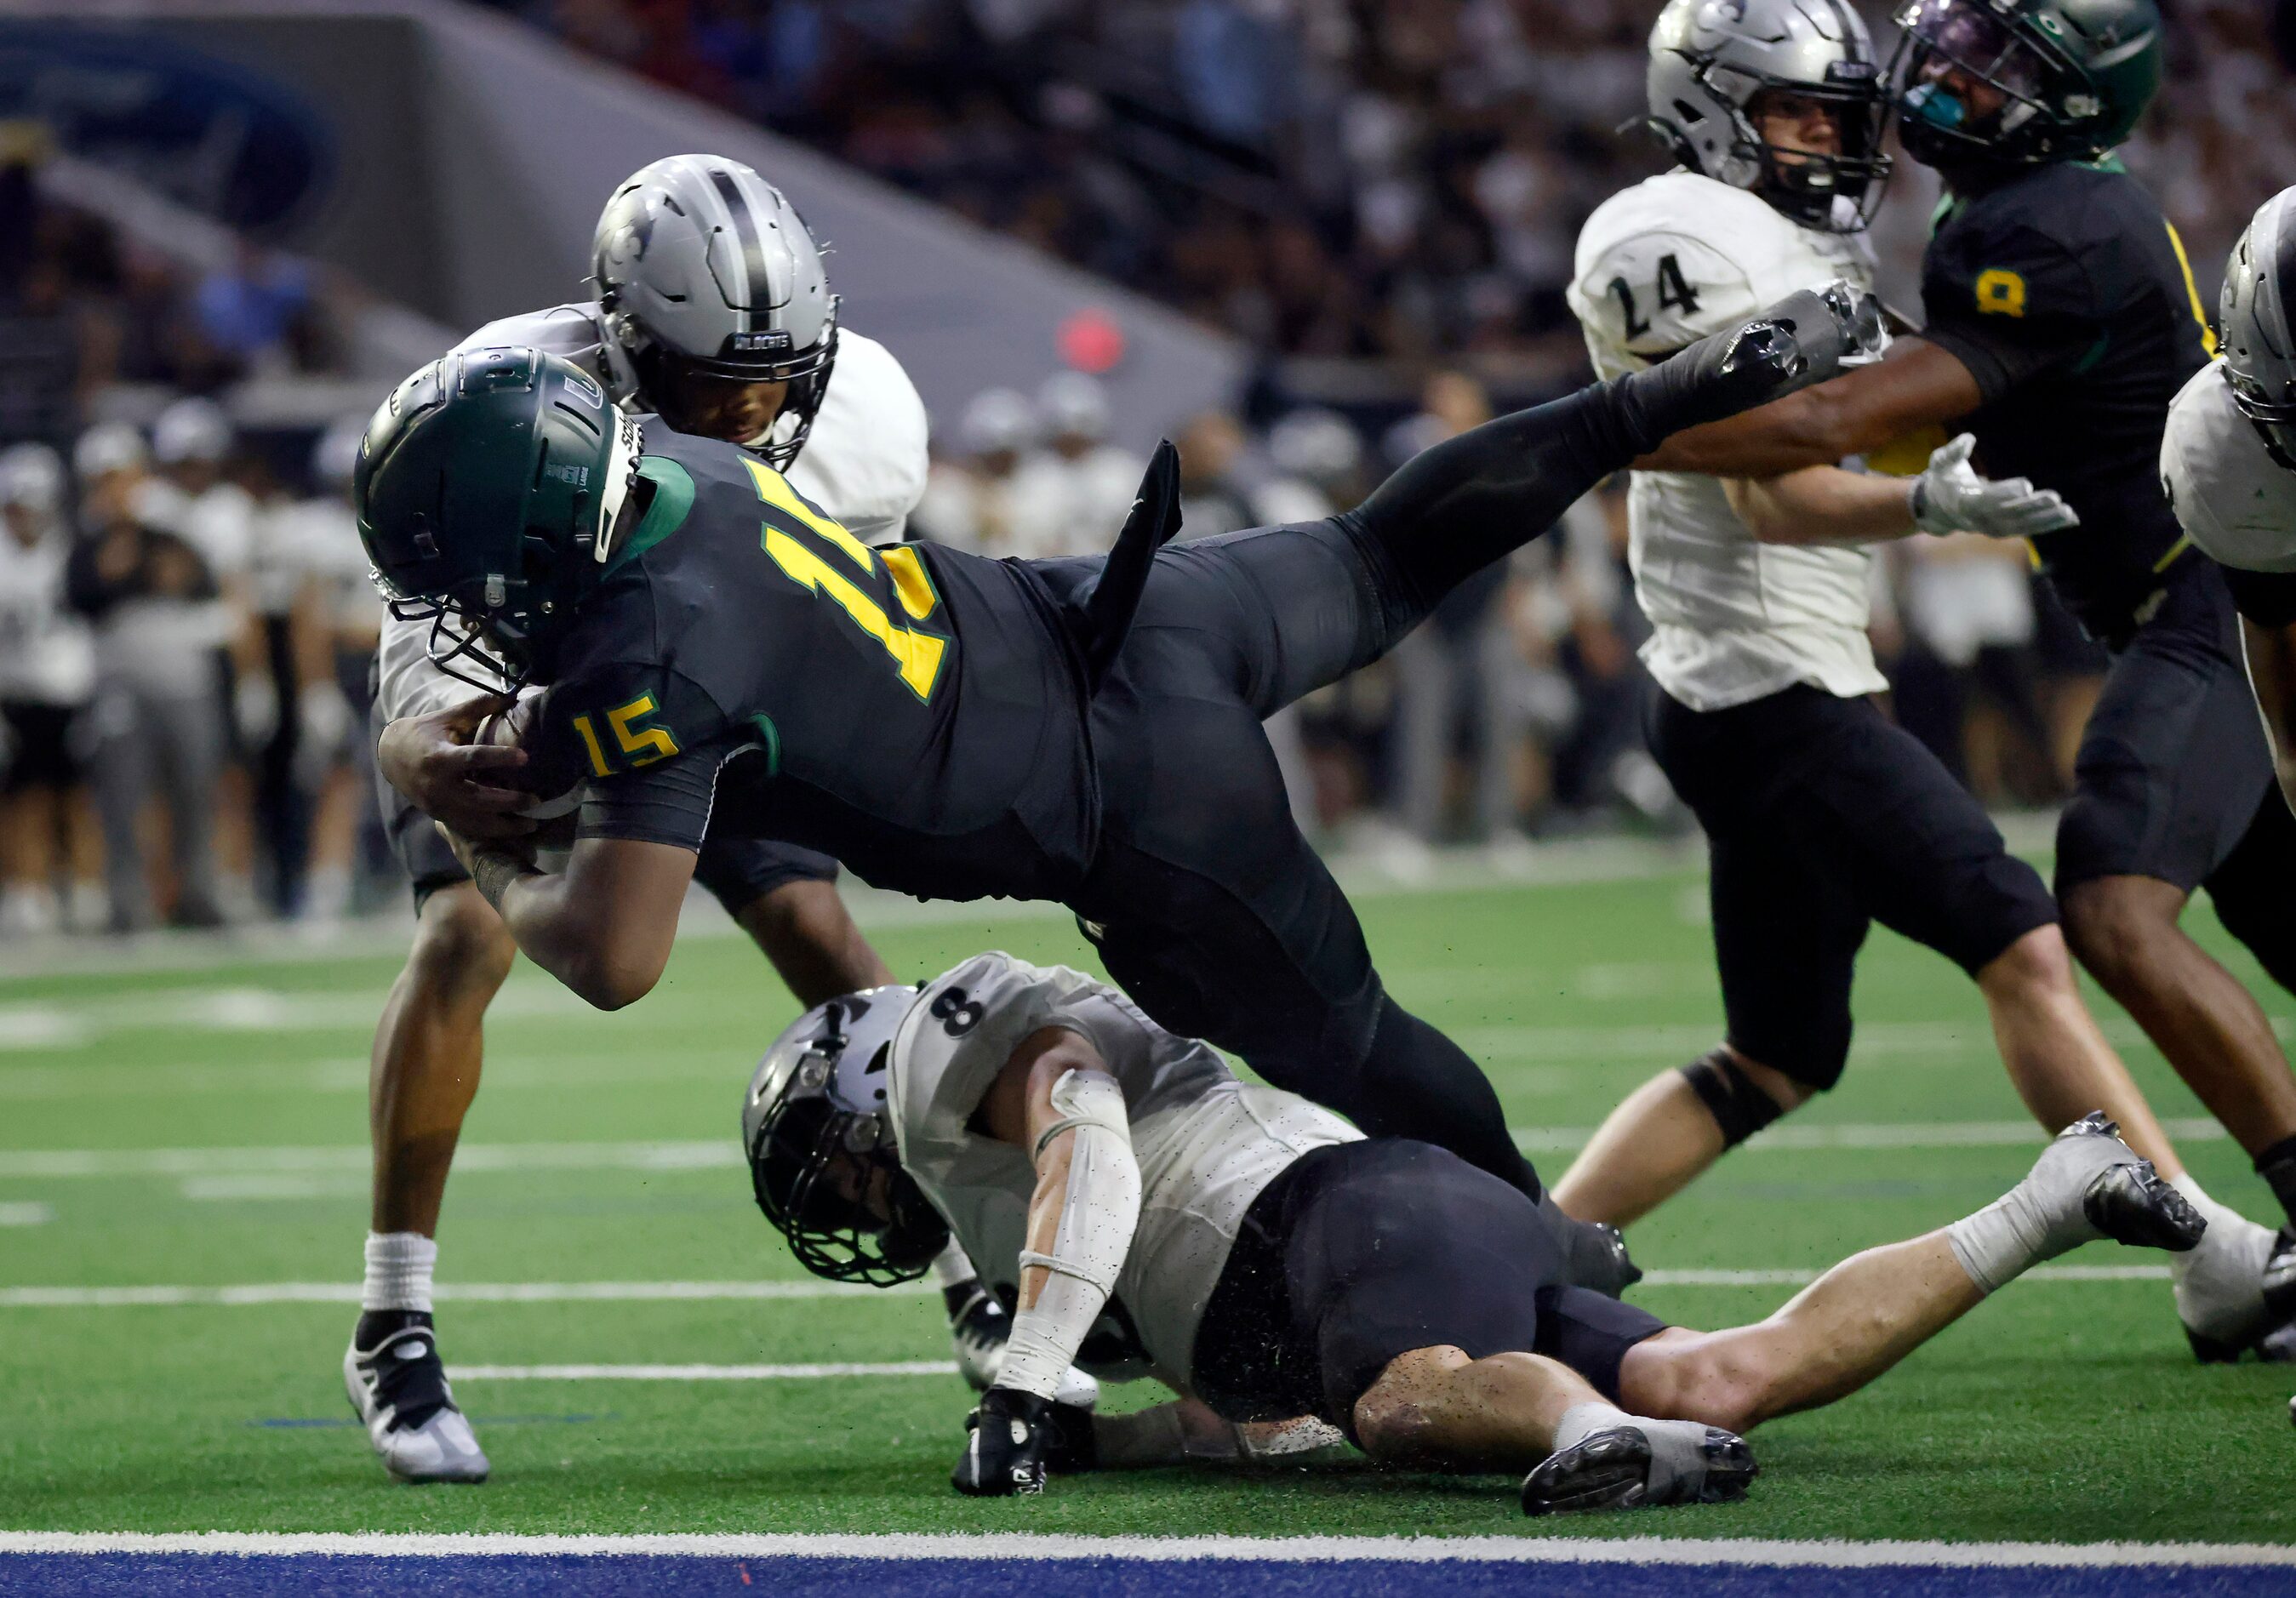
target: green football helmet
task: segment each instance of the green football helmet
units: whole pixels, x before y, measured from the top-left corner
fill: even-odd
[[[1894,15],[1904,32],[1893,59],[1901,144],[1916,161],[1944,168],[2018,167],[2097,157],[2126,140],[2161,86],[2163,25],[2155,0],[1909,0]]]
[[[352,504],[378,586],[401,619],[431,619],[431,658],[458,679],[496,692],[548,675],[552,652],[582,599],[598,580],[612,528],[636,478],[642,442],[637,422],[615,409],[596,381],[566,360],[528,348],[493,348],[451,353],[406,378],[376,412],[361,441],[352,480]]]

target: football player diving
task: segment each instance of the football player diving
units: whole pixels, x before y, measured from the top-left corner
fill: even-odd
[[[959,1492],[987,1496],[1041,1492],[1048,1471],[1167,1464],[1244,1453],[1243,1426],[1309,1415],[1339,1429],[1377,1460],[1423,1468],[1526,1471],[1521,1502],[1529,1514],[1742,1498],[1758,1468],[1740,1433],[1767,1418],[1833,1402],[1865,1385],[2025,1269],[2095,1238],[2189,1250],[2206,1223],[2095,1114],[2067,1127],[2006,1196],[1948,1227],[1858,1254],[1826,1273],[1764,1322],[1711,1332],[1685,1329],[1568,1282],[1562,1236],[1521,1191],[1423,1141],[1372,1137],[1291,1093],[1241,1083],[1210,1046],[1162,1029],[1115,990],[1065,968],[1041,969],[1000,953],[980,955],[925,985],[849,995],[800,1017],[767,1052],[744,1102],[743,1131],[759,1206],[816,1274],[885,1283],[917,1274],[951,1233],[1019,1306],[998,1380],[980,1401],[952,1477]],[[1059,1378],[1078,1358],[1111,1379],[1153,1371],[1182,1401],[1121,1417],[1061,1402]]]
[[[586,785],[565,869],[545,873],[523,841],[455,838],[458,855],[523,952],[590,1002],[611,1009],[643,997],[662,973],[704,835],[783,838],[824,852],[873,884],[930,898],[1052,898],[1073,909],[1121,986],[1164,1026],[1235,1051],[1261,1072],[1382,1134],[1433,1141],[1552,1207],[1485,1077],[1463,1050],[1384,994],[1351,906],[1297,828],[1261,723],[1289,702],[1381,656],[1460,581],[1546,528],[1589,487],[1680,428],[1729,414],[1829,374],[1879,332],[1875,309],[1842,288],[1802,294],[1664,363],[1474,429],[1422,454],[1346,515],[1162,547],[1177,525],[1177,453],[1160,448],[1131,517],[1107,556],[1000,562],[922,543],[872,548],[752,453],[619,414],[578,367],[528,348],[455,354],[407,378],[370,422],[353,484],[360,531],[386,591],[480,635],[519,679],[549,689],[521,707],[527,784],[549,796]],[[1556,1217],[1578,1279],[1617,1290],[1632,1275],[1615,1233]]]
[[[1618,1108],[1554,1190],[1572,1216],[1628,1225],[1740,1143],[1840,1081],[1849,1052],[1854,962],[1874,919],[1955,960],[1976,982],[2013,1083],[2044,1129],[2101,1109],[2164,1176],[2191,1184],[2164,1132],[2084,1004],[2051,897],[2033,868],[2013,856],[1980,804],[1920,741],[1884,717],[1871,698],[1889,686],[1872,657],[1868,543],[1923,531],[2077,537],[2078,518],[2057,493],[1975,476],[1967,433],[1937,450],[1912,481],[1819,470],[1759,484],[1685,471],[1636,471],[1629,494],[1630,553],[1638,600],[1653,625],[1641,654],[1653,678],[1648,741],[1671,784],[1698,815],[1710,845],[1711,924],[1728,1029],[1718,1048],[1648,1083]],[[1683,164],[1611,198],[1585,225],[1570,296],[1598,373],[1630,372],[1794,290],[1844,275],[1864,287],[1871,266],[1861,234],[1888,169],[1878,146],[1888,96],[1863,22],[1839,0],[1674,0],[1652,29],[1648,77],[1649,118]],[[2203,1243],[2172,1266],[2179,1319],[2194,1334],[2219,1344],[2246,1340],[2265,1315],[2260,1271],[2271,1234],[2194,1191],[2187,1194],[2212,1221]]]
[[[615,189],[596,227],[591,277],[599,298],[487,324],[458,348],[533,345],[572,363],[619,413],[657,413],[678,429],[744,447],[866,537],[897,537],[927,474],[925,412],[904,370],[885,348],[840,325],[816,246],[791,206],[750,167],[723,158],[689,154],[653,162]],[[430,619],[396,614],[385,625],[378,662],[379,796],[392,840],[413,884],[418,917],[414,944],[377,1026],[371,1098],[374,1176],[362,1314],[343,1365],[348,1389],[390,1473],[410,1481],[484,1479],[488,1463],[447,1388],[431,1314],[437,1226],[456,1139],[480,1078],[482,1017],[509,971],[516,945],[432,824],[433,817],[470,837],[504,842],[533,832],[532,795],[510,786],[523,755],[473,736],[498,702],[493,676],[432,660]],[[695,873],[752,937],[802,1004],[892,979],[838,898],[833,860],[765,837],[710,837]],[[935,1268],[959,1322],[959,1356],[978,1385],[990,1371],[1004,1315],[955,1253]]]
[[[2153,472],[2170,400],[2215,348],[2179,240],[2156,205],[2112,157],[2158,88],[2161,47],[2154,0],[1914,0],[1901,8],[1892,82],[1903,150],[1942,176],[1948,194],[1923,260],[1924,327],[1879,360],[1739,417],[1679,435],[1635,463],[1644,471],[1757,480],[1732,508],[1808,541],[1979,519],[1970,507],[1941,504],[1936,463],[1915,485],[1837,470],[1839,463],[1949,429],[1972,435],[1977,464],[2058,495],[2079,521],[2030,540],[2053,589],[2112,660],[2076,758],[2076,791],[2057,828],[2054,885],[2064,940],[2249,1154],[2296,1226],[2296,1080],[2256,999],[2177,925],[2191,893],[2205,884],[2223,923],[2284,986],[2296,987],[2296,819],[2276,794],[2270,758],[2242,674],[2233,604],[2220,568],[2191,550]],[[2260,1284],[2234,1316],[2189,1315],[2186,1328],[2202,1359],[2234,1359],[2296,1316],[2296,1294],[2273,1290],[2272,1257],[2296,1250],[2296,1233],[2246,1229],[2185,1176],[2183,1191],[2239,1241],[2238,1280]],[[1740,1063],[1708,1140],[1782,1109],[1819,1082],[1790,1081],[1773,1096]],[[1608,1139],[1603,1149],[1621,1169],[1670,1145]],[[1668,1100],[1677,1117],[1714,1106],[1685,1081]],[[1915,814],[1906,826],[1952,832],[1952,817]],[[1964,930],[1932,940],[1968,963]],[[1661,736],[1692,718],[1663,712]]]

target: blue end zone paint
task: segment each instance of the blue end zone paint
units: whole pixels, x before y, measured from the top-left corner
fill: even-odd
[[[1530,1593],[1546,1598],[1676,1598],[1692,1589],[1705,1598],[1923,1598],[1944,1592],[1961,1598],[2275,1598],[2296,1594],[2296,1568],[2249,1566],[2054,1569],[1897,1566],[1848,1569],[1777,1566],[1456,1561],[1032,1561],[530,1555],[434,1557],[108,1553],[0,1555],[0,1591],[12,1594],[191,1595],[209,1598],[403,1598],[409,1594],[447,1590],[473,1598],[577,1598],[631,1594],[802,1594],[807,1598],[977,1598],[984,1592],[1027,1593],[1030,1598],[1318,1598],[1335,1592],[1382,1594],[1382,1598],[1480,1598]]]

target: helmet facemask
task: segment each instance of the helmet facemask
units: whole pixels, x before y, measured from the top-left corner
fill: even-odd
[[[775,357],[764,348],[745,356],[740,351],[707,358],[680,354],[648,338],[631,318],[623,318],[629,334],[627,343],[640,387],[639,402],[682,430],[723,436],[694,425],[692,415],[677,403],[677,397],[695,383],[785,384],[783,397],[771,422],[745,438],[726,438],[760,455],[777,471],[787,471],[803,448],[824,398],[838,351],[837,302],[832,296],[826,327],[819,342],[808,349]],[[767,339],[770,333],[736,334],[728,342]]]
[[[2098,143],[2083,133],[2103,111],[2083,69],[2038,35],[1967,0],[1909,0],[1895,15],[1903,34],[1892,62],[1901,140],[1909,153],[1928,165],[2020,165],[2094,153]]]
[[[550,678],[556,646],[609,556],[620,519],[638,482],[644,436],[636,419],[610,409],[604,414],[611,431],[609,452],[595,493],[576,500],[576,518],[594,518],[567,543],[554,537],[547,529],[529,529],[521,542],[521,570],[467,578],[442,594],[417,595],[400,591],[377,570],[370,574],[395,619],[431,622],[425,648],[433,664],[454,679],[489,693],[514,692],[529,682]],[[415,531],[418,546],[426,533]]]
[[[1892,162],[1880,149],[1889,103],[1878,70],[1869,62],[1834,62],[1825,84],[1760,78],[1758,88],[1732,94],[1717,84],[1716,95],[1734,102],[1732,160],[1755,168],[1749,188],[1783,214],[1808,227],[1846,234],[1865,230],[1882,196]],[[1829,111],[1840,149],[1830,152],[1783,146],[1768,142],[1761,128],[1765,110],[1785,99],[1816,102]],[[1716,64],[1703,70],[1709,81],[1732,70]]]
[[[799,1262],[818,1277],[884,1287],[922,1276],[947,1242],[950,1229],[901,1166],[886,1111],[854,1109],[836,1091],[841,1057],[851,1045],[844,1009],[857,997],[826,1005],[822,1034],[807,1041],[747,1135],[754,1194],[764,1216],[787,1240]],[[883,1073],[892,1046],[889,1037],[863,1066],[864,1075]]]

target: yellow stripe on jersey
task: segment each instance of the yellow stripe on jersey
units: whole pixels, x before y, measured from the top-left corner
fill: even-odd
[[[902,545],[880,551],[905,612],[913,619],[922,620],[931,614],[938,602],[930,580],[922,570],[917,551],[913,546]]]
[[[782,474],[746,454],[742,457],[761,499],[795,519],[810,530],[836,547],[867,575],[875,572],[873,553],[839,523],[825,515],[799,495]]]
[[[2199,294],[2185,246],[2174,224],[2164,218],[2164,224],[2181,271],[2192,313],[2201,330],[2204,350],[2212,359],[2219,353],[2217,336],[2210,323],[2202,299]]]
[[[947,640],[895,624],[878,602],[805,545],[780,529],[767,526],[763,536],[763,548],[786,575],[810,592],[828,597],[848,613],[864,632],[879,642],[894,660],[901,680],[922,701],[931,699],[947,646]]]

